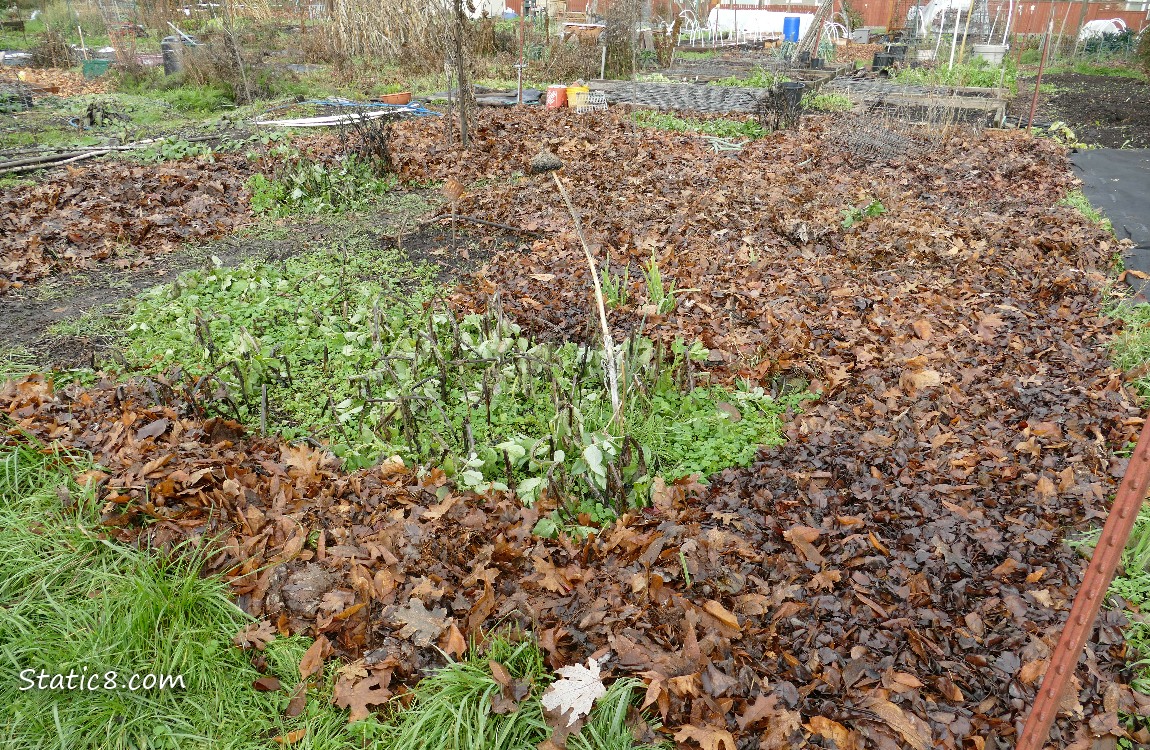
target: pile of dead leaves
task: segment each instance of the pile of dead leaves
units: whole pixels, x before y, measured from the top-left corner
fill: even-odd
[[[252,220],[246,181],[254,169],[240,156],[218,155],[212,160],[198,159],[146,166],[116,161],[58,172],[36,183],[8,189],[0,196],[0,294],[60,269],[86,268],[105,260],[123,268],[150,262],[151,257],[190,240],[201,241],[219,237]]]
[[[103,78],[85,78],[81,73],[71,70],[52,68],[9,68],[4,71],[5,78],[14,77],[20,81],[33,87],[33,95],[51,95],[63,97],[108,93],[108,85]]]

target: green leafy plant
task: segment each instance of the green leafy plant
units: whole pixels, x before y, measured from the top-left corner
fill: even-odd
[[[843,216],[842,227],[847,230],[864,219],[877,217],[886,213],[886,209],[880,201],[873,199],[870,203],[863,207],[852,207],[848,209],[842,209]]]
[[[621,274],[612,275],[610,271],[610,257],[609,254],[601,272],[602,285],[605,303],[608,307],[617,308],[626,305],[628,300],[629,268],[625,267]]]
[[[830,112],[850,111],[853,107],[853,102],[847,95],[835,93],[817,93],[804,95],[801,106],[805,109]]]
[[[252,195],[253,211],[279,216],[299,214],[335,213],[362,208],[398,185],[397,177],[381,173],[370,160],[351,154],[337,161],[324,161],[313,159],[286,142],[273,147],[265,162],[270,168],[270,176],[260,173],[249,178],[247,186]]]
[[[655,308],[656,314],[663,315],[669,313],[674,309],[676,302],[675,296],[676,292],[674,280],[665,281],[655,258],[653,257],[644,267],[644,276],[649,304]]]
[[[214,151],[210,145],[201,143],[193,143],[177,137],[169,137],[161,140],[142,149],[125,152],[125,158],[144,163],[157,163],[188,158],[194,158],[205,157],[211,161]]]
[[[544,493],[561,504],[559,523],[576,520],[589,502],[599,520],[647,502],[655,475],[671,480],[696,472],[704,477],[729,466],[749,463],[760,446],[781,441],[781,415],[799,406],[809,393],[772,398],[761,391],[724,389],[696,382],[696,368],[708,355],[700,345],[677,342],[668,348],[634,335],[617,351],[626,375],[624,408],[617,416],[609,402],[602,349],[534,341],[494,305],[486,313],[458,316],[436,301],[431,268],[409,264],[396,254],[367,251],[301,256],[276,264],[186,273],[174,284],[144,293],[131,317],[123,352],[131,370],[158,372],[175,365],[198,382],[197,392],[218,394],[213,407],[243,422],[268,425],[288,437],[312,435],[325,440],[350,469],[396,454],[411,462],[440,466],[462,490],[515,492],[525,504],[538,502]],[[675,291],[660,279],[653,284],[652,304],[673,305]],[[735,423],[723,404],[742,412]]]

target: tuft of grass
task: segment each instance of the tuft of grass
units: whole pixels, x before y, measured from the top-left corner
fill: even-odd
[[[1150,602],[1150,504],[1144,503],[1137,517],[1129,540],[1121,556],[1120,572],[1113,580],[1107,594],[1119,596],[1135,610],[1131,615],[1131,622],[1124,633],[1127,644],[1133,654],[1132,666],[1135,675],[1131,683],[1131,688],[1150,695],[1150,613],[1145,612]],[[1102,530],[1094,530],[1069,544],[1085,556],[1092,555]]]
[[[650,110],[639,110],[633,113],[633,118],[637,125],[675,132],[696,133],[724,138],[761,138],[769,134],[769,130],[753,119],[739,120],[722,118],[714,119],[705,119],[683,118],[667,113]]]
[[[550,736],[551,732],[545,721],[541,698],[551,679],[545,667],[542,652],[533,641],[501,636],[493,638],[484,649],[473,648],[465,660],[451,663],[424,679],[415,687],[410,705],[402,709],[397,699],[391,715],[377,734],[379,746],[394,750],[517,750],[536,747]],[[642,683],[633,679],[621,679],[614,682],[596,703],[582,732],[568,738],[567,747],[571,750],[664,750],[669,744],[640,745],[634,739],[626,718],[636,707]],[[499,697],[503,688],[493,675],[492,662],[500,664],[516,683],[524,686],[527,692],[513,712],[500,714],[493,711],[493,700]]]
[[[124,546],[108,539],[100,525],[97,495],[90,484],[78,485],[74,474],[90,466],[85,460],[28,443],[0,448],[0,700],[6,708],[0,726],[0,746],[25,748],[118,749],[207,747],[240,750],[279,747],[272,739],[302,728],[306,734],[298,747],[329,749],[364,746],[364,739],[346,725],[346,713],[331,707],[328,687],[315,692],[302,715],[290,720],[282,715],[289,699],[287,692],[255,692],[251,683],[261,676],[243,652],[231,645],[231,637],[250,620],[230,601],[224,580],[200,577],[202,554],[186,548],[171,556]],[[270,672],[289,687],[299,681],[298,662],[310,642],[295,637],[273,641],[265,650]],[[98,677],[89,689],[29,688],[29,679],[37,683],[40,673]],[[172,689],[131,689],[131,675],[166,675],[180,678]]]
[[[397,708],[380,733],[380,746],[393,750],[514,750],[537,745],[549,735],[540,699],[548,681],[541,651],[530,641],[515,642],[499,636],[483,652],[473,649],[467,660],[452,663],[425,678],[415,687],[413,702],[405,709]],[[519,705],[518,710],[502,715],[492,711],[492,700],[501,694],[502,687],[492,674],[491,661],[500,663],[516,681],[522,681],[530,685],[530,693]]]
[[[1072,207],[1076,209],[1086,218],[1092,222],[1099,224],[1109,233],[1113,234],[1113,227],[1111,221],[1092,205],[1089,200],[1080,189],[1073,189],[1058,204]]]
[[[14,345],[0,344],[0,382],[10,379],[21,377],[35,372],[38,366],[38,359],[32,351],[21,345]]]
[[[1092,76],[1121,77],[1144,81],[1150,80],[1145,72],[1135,67],[1086,61],[1079,61],[1053,67],[1046,74],[1051,75],[1063,73],[1075,73],[1081,75]]]
[[[1131,377],[1130,384],[1134,391],[1144,399],[1150,398],[1150,341],[1150,304],[1135,304],[1127,302],[1120,302],[1109,311],[1111,315],[1124,323],[1122,331],[1111,343],[1111,356],[1115,365]]]

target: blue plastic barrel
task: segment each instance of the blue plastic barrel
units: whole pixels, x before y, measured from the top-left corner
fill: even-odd
[[[800,17],[785,17],[783,23],[783,33],[785,41],[794,42],[798,42],[800,34]]]

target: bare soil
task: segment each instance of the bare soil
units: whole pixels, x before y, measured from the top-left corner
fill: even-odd
[[[1074,132],[1080,142],[1110,148],[1150,148],[1150,84],[1133,78],[1065,73],[1043,77],[1042,88],[1053,87],[1053,92],[1041,91],[1034,125],[1059,121],[1067,124]],[[1034,90],[1035,78],[1019,80],[1019,93],[1011,106],[1011,114],[1022,117],[1024,123],[1028,115]]]

